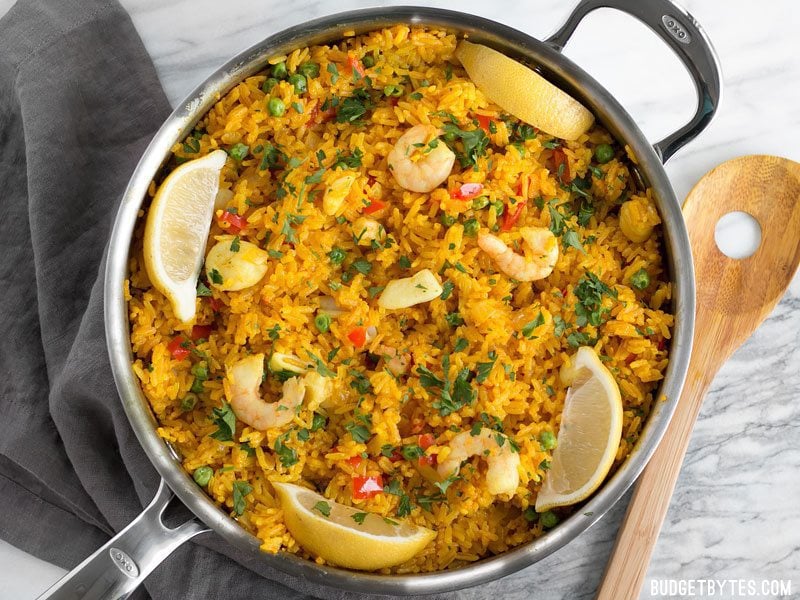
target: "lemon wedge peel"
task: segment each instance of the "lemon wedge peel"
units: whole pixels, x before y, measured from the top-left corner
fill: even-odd
[[[169,299],[176,317],[183,322],[193,321],[196,308],[196,282],[201,268],[219,186],[220,173],[228,155],[222,150],[216,150],[205,156],[182,164],[169,174],[157,191],[149,210],[144,235],[144,261],[148,276],[155,287]]]
[[[592,348],[581,347],[569,365],[563,368],[562,379],[570,385],[565,402],[561,423],[550,467],[536,500],[535,507],[536,512],[544,512],[556,507],[572,505],[588,498],[604,481],[613,463],[618,450],[622,431],[623,409],[619,389],[612,375]]]
[[[385,519],[379,515],[337,503],[301,486],[287,483],[271,482],[283,508],[286,526],[299,545],[308,551],[332,564],[356,570],[376,570],[401,564],[411,559],[436,537],[435,531],[397,519]],[[359,515],[360,524],[352,515]],[[319,508],[329,513],[327,517]]]
[[[461,40],[455,51],[455,55],[463,65],[473,83],[492,101],[517,118],[553,136],[567,140],[575,140],[588,130],[594,122],[594,115],[579,102],[528,67],[489,47]]]

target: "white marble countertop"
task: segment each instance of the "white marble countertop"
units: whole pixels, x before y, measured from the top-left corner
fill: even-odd
[[[759,588],[750,597],[784,597],[761,592],[761,580],[791,580],[792,597],[800,593],[800,446],[798,442],[800,409],[800,275],[773,314],[721,370],[703,407],[675,493],[645,581],[642,598],[665,597],[650,594],[650,582],[667,579],[755,580]],[[737,155],[762,153],[782,155],[800,162],[800,41],[800,14],[795,0],[684,0],[683,4],[707,30],[718,51],[724,74],[724,97],[720,111],[708,130],[671,160],[666,168],[679,198],[684,198],[695,182],[712,167]],[[166,93],[173,105],[230,56],[278,30],[327,13],[361,7],[415,2],[335,0],[240,0],[231,3],[214,0],[122,0],[153,58]],[[605,85],[631,113],[653,142],[680,126],[693,112],[695,101],[691,83],[675,57],[644,26],[623,15],[603,9],[586,18],[565,53]],[[551,557],[511,577],[505,594],[514,598],[592,598],[625,507],[618,505],[597,525]],[[574,2],[543,0],[513,3],[478,0],[442,0],[425,4],[474,13],[544,37],[558,26]],[[25,600],[44,589],[63,572],[0,542],[0,599]],[[463,598],[485,598],[498,593],[491,585],[462,592]],[[727,590],[696,597],[738,597]],[[0,0],[0,16],[14,2]]]

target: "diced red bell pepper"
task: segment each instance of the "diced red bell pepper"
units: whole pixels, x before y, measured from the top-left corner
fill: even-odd
[[[664,350],[666,346],[666,342],[665,338],[661,338],[658,342],[657,347],[659,351],[663,351]]]
[[[174,338],[167,346],[168,351],[172,354],[173,358],[177,360],[183,360],[188,357],[191,351],[189,347],[191,342],[187,342],[183,336],[179,335]]]
[[[374,476],[354,476],[352,479],[353,488],[352,489],[352,495],[353,499],[368,499],[382,492],[383,490],[382,475],[376,475]]]
[[[435,466],[438,461],[436,455],[423,455],[417,459],[418,466],[422,467],[429,466]]]
[[[636,355],[631,353],[626,357],[625,362],[628,366],[629,365],[636,359]]]
[[[211,308],[213,312],[217,313],[220,312],[221,308],[222,308],[222,304],[217,298],[211,297],[209,299],[209,303]]]
[[[242,216],[237,214],[231,213],[225,210],[217,218],[218,224],[222,229],[231,234],[237,234],[246,227],[247,223],[246,219]]]
[[[476,115],[475,118],[478,122],[480,128],[484,130],[487,134],[490,133],[490,123],[492,123],[492,119],[490,117],[483,115]]]
[[[525,206],[525,202],[518,202],[514,207],[508,206],[504,212],[503,217],[503,221],[501,227],[501,231],[508,231],[516,224],[520,217],[523,209]]]
[[[348,55],[347,61],[350,68],[351,72],[355,71],[363,78],[365,74],[365,70],[361,62],[354,53],[350,52]]]
[[[399,98],[394,96],[390,97],[389,96],[388,102],[393,108],[399,104]]]
[[[331,107],[321,111],[319,104],[315,104],[311,110],[309,114],[309,120],[315,124],[319,124],[327,122],[334,118],[336,114],[335,108]]]
[[[354,456],[347,459],[348,464],[349,464],[354,468],[358,468],[358,467],[362,462],[362,457],[358,455]]]
[[[398,462],[405,459],[404,458],[402,454],[402,453],[399,448],[394,448],[391,455],[388,459],[392,462]]]
[[[483,184],[479,183],[464,183],[458,188],[450,192],[450,194],[453,199],[464,200],[464,201],[473,199],[481,194],[483,190]]]
[[[435,444],[435,438],[433,434],[429,433],[425,433],[418,436],[418,445],[424,450]]]
[[[366,327],[361,326],[355,328],[348,333],[347,337],[357,348],[361,348],[365,345],[367,336],[366,331]]]
[[[208,339],[209,335],[213,330],[213,325],[195,325],[192,329],[191,335],[192,341],[196,341],[200,339]]]
[[[560,148],[553,149],[553,157],[554,167],[561,183],[564,184],[568,184],[572,181],[572,177],[570,171],[568,159],[564,151]],[[561,165],[563,165],[563,170],[561,169]],[[558,174],[560,170],[560,177]]]
[[[387,206],[387,204],[378,199],[374,199],[370,198],[370,203],[364,207],[364,214],[372,214],[379,211]]]

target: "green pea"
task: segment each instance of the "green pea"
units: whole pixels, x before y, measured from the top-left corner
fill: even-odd
[[[294,86],[295,90],[298,94],[304,93],[307,89],[307,82],[305,77],[301,74],[297,73],[290,76],[288,80],[289,83]]]
[[[208,369],[206,361],[201,361],[192,366],[191,372],[196,378],[204,381],[208,379]]]
[[[213,469],[208,466],[201,466],[195,470],[193,474],[193,478],[196,483],[202,487],[207,486],[211,479],[214,473]]]
[[[332,264],[338,265],[342,264],[346,257],[346,252],[339,248],[333,248],[328,254],[330,260]]]
[[[193,393],[189,393],[181,400],[181,407],[182,411],[187,412],[193,409],[196,405],[198,401],[198,396]]]
[[[649,275],[646,270],[642,268],[632,275],[630,281],[632,286],[638,290],[643,290],[649,286],[650,282]]]
[[[331,321],[331,317],[327,314],[321,313],[316,316],[314,320],[315,325],[320,333],[324,333],[328,332],[330,327]]]
[[[472,210],[480,210],[488,206],[490,202],[488,196],[480,196],[472,200]]]
[[[276,78],[271,77],[266,79],[262,85],[262,89],[265,93],[269,93],[279,82]]]
[[[403,88],[400,86],[391,84],[384,87],[383,92],[385,96],[390,97],[400,97],[403,93]]]
[[[249,148],[247,145],[241,143],[237,143],[228,150],[228,154],[237,161],[241,161],[248,156]]]
[[[480,228],[480,223],[474,218],[470,218],[464,222],[464,235],[470,237],[476,236]]]
[[[362,63],[365,68],[370,68],[374,66],[375,64],[375,59],[373,55],[369,54],[366,54],[362,59]]]
[[[449,215],[448,214],[443,212],[440,218],[441,222],[445,227],[449,227],[453,225],[456,221],[456,217]]]
[[[272,76],[276,79],[281,80],[286,79],[288,75],[288,71],[285,62],[281,62],[276,64],[272,68]]]
[[[311,62],[305,62],[299,66],[298,71],[300,73],[308,79],[315,78],[319,75],[320,69],[319,65],[315,63]]]
[[[548,528],[549,529],[556,526],[559,522],[559,518],[551,511],[547,511],[540,514],[539,519],[544,528]]]
[[[556,447],[557,440],[554,434],[550,430],[545,430],[540,433],[539,438],[540,445],[543,450],[550,450]]]
[[[279,98],[274,97],[269,100],[268,105],[268,111],[270,115],[274,117],[278,117],[282,116],[285,112],[285,105],[283,101]]]
[[[594,155],[597,161],[602,164],[608,163],[610,161],[614,158],[614,151],[611,145],[607,144],[599,144],[595,149]]]
[[[538,520],[539,516],[537,512],[535,511],[534,507],[528,507],[523,513],[524,518],[529,522],[534,522]]]
[[[505,209],[505,206],[503,202],[498,200],[497,200],[490,202],[490,203],[494,209],[496,214],[498,217],[502,215]]]

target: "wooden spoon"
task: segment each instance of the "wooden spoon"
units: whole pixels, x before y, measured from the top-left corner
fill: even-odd
[[[598,591],[597,600],[638,600],[654,545],[660,531],[702,401],[716,373],[733,352],[749,337],[773,309],[787,288],[800,262],[800,164],[786,159],[770,156],[744,156],[724,163],[707,173],[691,191],[683,207],[693,253],[696,272],[697,305],[694,344],[684,388],[671,421],[659,446],[639,479]],[[762,230],[761,244],[754,254],[742,260],[730,259],[719,250],[714,239],[715,227],[720,217],[732,211],[745,211],[757,220]]]

